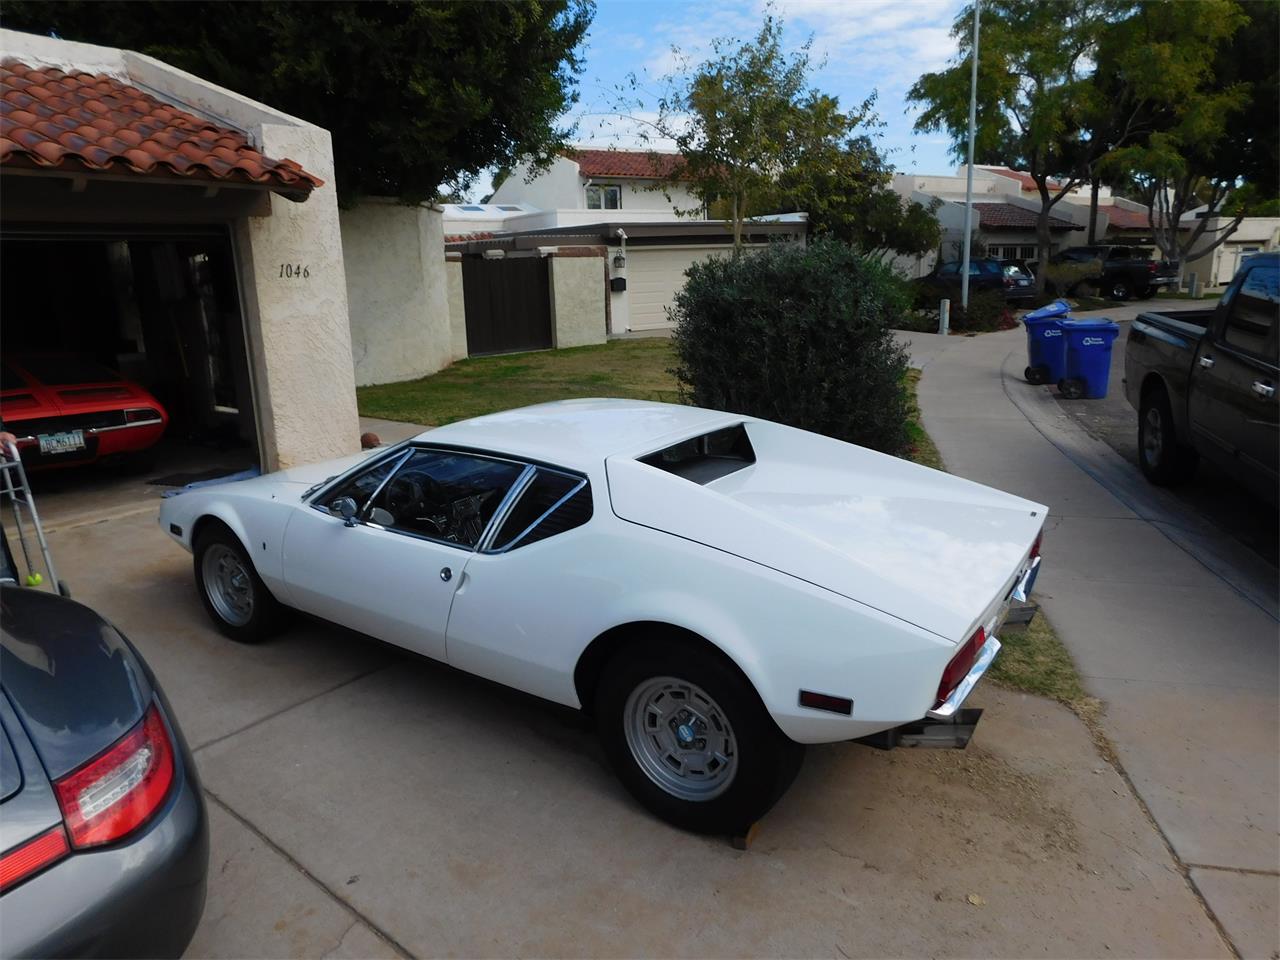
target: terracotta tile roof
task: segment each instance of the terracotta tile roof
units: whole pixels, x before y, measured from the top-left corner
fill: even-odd
[[[667,178],[681,179],[679,173],[682,164],[681,157],[677,154],[636,151],[584,149],[567,152],[566,156],[578,162],[581,175],[589,177]]]
[[[475,232],[462,234],[449,234],[444,236],[444,241],[446,244],[457,243],[480,240],[489,240],[494,238],[495,234],[490,231],[479,231]]]
[[[118,79],[103,74],[67,73],[52,67],[34,68],[11,59],[0,64],[0,165],[45,168],[68,168],[96,172],[124,172],[147,176],[182,177],[205,181],[237,181],[261,184],[298,200],[323,183],[292,160],[271,160],[256,150],[243,133],[182,111]]]
[[[1038,212],[1009,203],[991,202],[975,202],[973,206],[978,213],[979,225],[984,228],[1036,229]],[[1069,221],[1050,215],[1049,222],[1050,230],[1084,229]]]
[[[976,169],[983,169],[1014,180],[1018,181],[1024,190],[1039,192],[1035,181],[1029,173],[1021,171],[1016,171],[1008,167],[996,166],[977,165]],[[1063,186],[1064,182],[1051,179],[1047,181],[1047,185],[1050,190],[1058,190]]]
[[[1113,205],[1099,207],[1099,213],[1108,215],[1109,229],[1130,230],[1150,230],[1147,210],[1136,211]],[[1157,216],[1157,222],[1161,219]]]

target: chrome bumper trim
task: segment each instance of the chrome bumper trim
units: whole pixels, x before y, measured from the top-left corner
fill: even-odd
[[[993,662],[1001,647],[1000,641],[993,635],[988,637],[970,671],[945,701],[934,709],[927,712],[925,717],[933,719],[948,719],[954,715]]]
[[[1033,588],[1041,561],[1041,557],[1037,556],[1032,561],[1022,577],[1012,591],[1011,600],[1018,602],[1026,602]]]

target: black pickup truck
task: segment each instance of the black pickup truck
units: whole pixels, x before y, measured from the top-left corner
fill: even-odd
[[[1095,287],[1113,300],[1122,301],[1135,297],[1146,299],[1155,295],[1161,287],[1176,286],[1178,282],[1178,261],[1153,260],[1148,249],[1128,246],[1095,245],[1068,248],[1052,255],[1046,269],[1046,290],[1051,296],[1076,294],[1081,287]]]
[[[1278,338],[1280,334],[1280,254],[1266,253],[1247,259],[1214,309],[1140,314],[1130,328],[1125,349],[1125,389],[1128,402],[1138,410],[1138,458],[1142,471],[1154,484],[1171,485],[1189,476],[1201,455],[1215,462],[1266,499],[1276,502],[1280,485],[1280,420]]]

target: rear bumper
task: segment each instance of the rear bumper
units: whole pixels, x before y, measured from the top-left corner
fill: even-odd
[[[1025,602],[1033,589],[1042,559],[1038,556],[1032,559],[992,618],[983,626],[987,638],[969,672],[945,701],[926,713],[926,718],[936,720],[948,720],[954,716],[994,661],[1001,647],[997,634],[1002,627],[1013,602]]]
[[[146,421],[101,427],[84,428],[75,426],[73,418],[68,418],[67,429],[84,429],[85,449],[59,454],[41,454],[37,435],[26,430],[21,420],[7,426],[18,436],[17,443],[25,467],[29,469],[88,463],[105,456],[142,451],[151,447],[161,439],[167,425],[166,420],[158,418]]]
[[[181,745],[182,777],[165,808],[140,837],[118,846],[76,853],[41,874],[17,886],[0,898],[0,957],[179,957],[187,947],[204,910],[209,846],[206,810],[189,752]]]

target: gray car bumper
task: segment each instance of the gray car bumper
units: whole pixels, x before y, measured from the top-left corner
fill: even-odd
[[[204,909],[209,848],[206,810],[189,753],[183,745],[180,749],[183,773],[164,809],[137,838],[121,845],[77,853],[0,897],[0,957],[179,957],[190,941]]]

